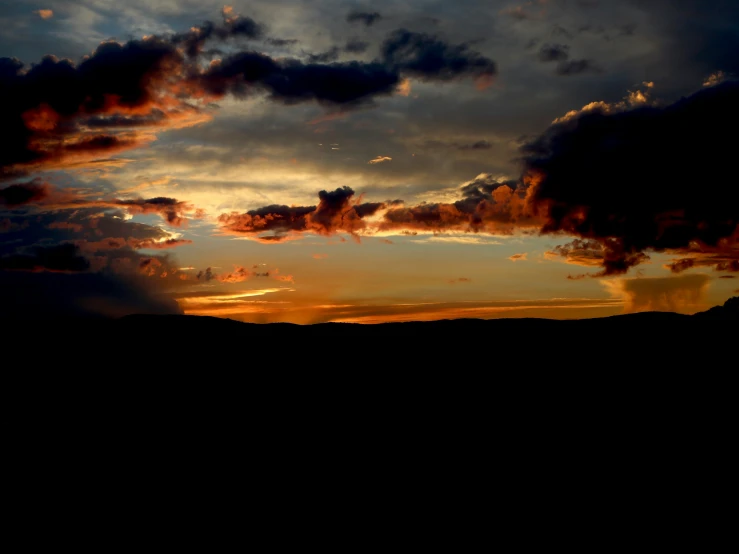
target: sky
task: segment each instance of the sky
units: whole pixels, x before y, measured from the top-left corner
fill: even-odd
[[[0,315],[22,318],[178,313],[215,316],[260,323],[378,322],[503,317],[588,318],[651,310],[696,313],[739,294],[739,186],[733,164],[739,116],[739,3],[727,0],[479,0],[435,1],[276,0],[222,3],[209,0],[94,0],[33,2],[22,0],[0,5]]]

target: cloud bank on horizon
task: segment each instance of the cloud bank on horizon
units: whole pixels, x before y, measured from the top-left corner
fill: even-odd
[[[678,17],[666,17],[666,4],[630,2],[616,15],[596,2],[580,4],[576,10],[540,0],[517,6],[501,3],[494,16],[511,20],[513,38],[503,44],[494,36],[463,35],[462,23],[397,13],[353,9],[329,26],[331,44],[308,44],[312,37],[278,35],[290,27],[240,14],[238,7],[220,7],[221,19],[123,41],[105,40],[76,62],[49,53],[36,63],[0,56],[0,283],[5,291],[22,283],[33,301],[5,293],[0,301],[11,316],[72,313],[114,315],[144,311],[175,314],[181,309],[170,298],[187,288],[240,283],[258,277],[293,283],[296,278],[234,261],[232,271],[213,272],[205,258],[197,275],[180,270],[175,257],[160,251],[196,247],[204,229],[210,229],[210,240],[248,239],[258,244],[282,244],[310,237],[363,239],[428,235],[519,237],[522,241],[548,237],[556,243],[539,255],[539,262],[561,262],[586,267],[569,281],[622,276],[642,270],[661,257],[668,276],[710,269],[726,277],[739,272],[739,189],[730,162],[734,145],[724,137],[739,123],[737,61],[712,39],[717,32],[727,44],[737,43],[737,29],[725,25],[720,10],[687,0],[677,2],[678,12],[702,15],[688,29]],[[318,203],[279,202],[280,186],[261,194],[277,200],[240,209],[221,195],[188,184],[198,161],[184,152],[198,152],[196,129],[220,131],[226,139],[212,151],[229,153],[240,141],[264,138],[274,152],[292,141],[290,114],[316,108],[324,114],[294,134],[327,134],[338,142],[318,145],[334,153],[291,158],[314,175],[330,176],[330,166],[356,185],[314,185]],[[627,72],[631,55],[645,57],[634,42],[641,28],[664,41],[656,73],[686,58],[683,82],[667,82],[674,96],[656,96],[654,80],[607,94],[609,71]],[[546,114],[548,124],[537,127],[505,116],[504,109],[527,94],[536,99],[539,91],[526,85],[535,78],[547,80],[558,98],[551,107],[541,98],[531,110]],[[152,171],[150,180],[138,186],[121,181],[148,151],[149,169],[158,159],[182,168],[183,188]],[[249,135],[234,135],[222,113],[251,112],[260,106],[284,132],[249,126]],[[72,15],[52,1],[47,8],[30,12],[39,25],[68,24]],[[657,304],[640,298],[650,289],[623,281],[619,289],[634,310]],[[585,78],[607,99],[585,98],[570,83]],[[514,251],[500,258],[524,268],[534,257]],[[679,32],[704,43],[697,59],[688,43],[674,43]],[[601,45],[586,59],[578,47],[587,42]],[[432,182],[434,166],[450,180],[441,186]],[[602,21],[624,19],[620,27],[591,23],[599,13]],[[55,300],[55,281],[63,282],[64,302]],[[401,132],[377,125],[373,118],[401,127]],[[665,276],[664,290],[683,290]],[[178,135],[196,143],[178,147]],[[312,193],[306,184],[300,186],[301,199]],[[351,156],[367,147],[376,155]],[[488,105],[500,123],[486,118]],[[708,280],[695,285],[704,295]],[[208,210],[197,204],[207,194]],[[739,13],[730,2],[723,9]],[[223,161],[224,173],[234,165]],[[143,196],[141,188],[158,192]]]

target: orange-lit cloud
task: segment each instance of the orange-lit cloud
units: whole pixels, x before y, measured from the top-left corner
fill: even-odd
[[[320,191],[318,206],[294,207],[272,205],[245,213],[234,212],[220,215],[218,219],[223,231],[228,234],[250,236],[255,240],[263,242],[279,242],[293,238],[300,234],[307,232],[323,235],[331,235],[337,232],[345,232],[355,236],[368,227],[364,219],[373,215],[385,207],[385,203],[362,203],[361,198],[354,200],[354,190],[344,187],[333,191]]]
[[[396,89],[396,93],[401,96],[405,96],[406,97],[410,95],[412,89],[410,80],[406,78],[402,80],[399,84]]]
[[[392,159],[392,158],[388,156],[377,156],[377,157],[369,161],[368,164],[376,164],[385,162],[393,160]]]
[[[509,257],[508,259],[514,262],[527,260],[527,253],[518,253],[520,254],[515,254]]]
[[[475,79],[475,88],[479,91],[483,91],[487,89],[493,85],[494,81],[494,75],[481,75]]]
[[[424,203],[414,206],[407,206],[400,200],[362,204],[361,198],[355,200],[353,190],[346,186],[332,192],[320,191],[318,206],[285,206],[273,205],[243,213],[233,212],[218,217],[222,231],[228,234],[240,235],[266,243],[294,239],[305,233],[331,235],[339,232],[348,233],[356,239],[364,235],[380,234],[455,233],[482,233],[510,235],[517,232],[534,232],[543,220],[532,215],[527,205],[527,191],[498,182],[485,174],[460,188],[461,199],[454,203]],[[476,242],[473,237],[452,237],[433,237],[451,242]]]
[[[46,20],[51,18],[55,15],[54,14],[53,10],[49,9],[38,9],[40,10],[35,10],[33,13],[37,15],[42,19]]]
[[[233,270],[220,273],[216,273],[209,267],[197,273],[196,279],[204,283],[212,282],[210,281],[225,283],[240,283],[253,278],[271,278],[283,282],[294,282],[293,276],[289,275],[282,275],[278,268],[270,269],[263,269],[257,264],[250,269],[244,266],[234,265]]]

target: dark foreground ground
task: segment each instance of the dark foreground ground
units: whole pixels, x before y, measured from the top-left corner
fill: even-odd
[[[72,320],[34,323],[6,322],[0,337],[0,389],[12,423],[38,419],[38,429],[56,425],[63,433],[93,428],[98,439],[136,424],[137,433],[151,440],[152,448],[178,432],[186,443],[193,432],[241,448],[257,433],[267,433],[272,441],[306,441],[297,457],[313,448],[314,437],[328,433],[333,448],[340,448],[349,440],[392,440],[393,448],[409,448],[421,432],[433,444],[439,435],[487,449],[503,433],[515,435],[517,442],[536,444],[543,429],[554,443],[575,429],[579,448],[616,432],[638,437],[643,445],[657,445],[667,431],[680,443],[685,432],[723,442],[724,427],[735,418],[739,353],[739,297],[722,306],[691,316],[668,313],[646,313],[585,320],[510,319],[445,321],[372,325],[326,324],[303,326],[284,324],[247,324],[220,318],[185,316],[130,316],[117,320]]]

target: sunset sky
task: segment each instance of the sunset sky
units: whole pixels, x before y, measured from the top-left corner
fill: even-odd
[[[33,2],[18,0],[0,7],[0,314],[26,318],[84,315],[120,316],[133,313],[180,313],[218,316],[253,322],[361,322],[510,317],[583,318],[654,309],[694,314],[739,293],[739,182],[735,165],[739,108],[739,3],[734,0],[455,0],[354,1],[342,0],[278,0],[223,3],[206,0],[94,0]]]

